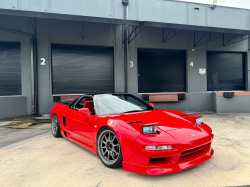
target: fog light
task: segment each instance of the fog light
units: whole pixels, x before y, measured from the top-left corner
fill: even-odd
[[[147,145],[145,149],[148,150],[171,150],[172,149],[172,145],[157,146],[151,146]]]

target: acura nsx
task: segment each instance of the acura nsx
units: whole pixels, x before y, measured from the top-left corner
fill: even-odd
[[[177,172],[196,166],[206,161],[212,157],[214,150],[210,147],[214,136],[210,127],[203,122],[202,116],[196,115],[189,115],[180,111],[156,109],[153,103],[148,103],[130,94],[85,94],[67,104],[60,102],[53,106],[50,117],[52,122],[51,129],[54,137],[63,137],[81,146],[99,156],[102,163],[109,168],[123,167],[124,170],[147,175],[159,175]]]

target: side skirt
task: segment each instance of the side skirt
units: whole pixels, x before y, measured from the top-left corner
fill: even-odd
[[[91,152],[95,154],[96,155],[97,155],[96,144],[93,144],[93,146],[91,146],[82,142],[79,141],[75,139],[70,136],[70,133],[65,130],[62,130],[61,128],[61,133],[63,137],[77,144]]]

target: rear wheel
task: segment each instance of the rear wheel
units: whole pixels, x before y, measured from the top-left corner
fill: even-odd
[[[62,137],[60,130],[60,127],[57,115],[55,114],[54,113],[52,120],[51,128],[53,136],[57,138],[60,137]]]
[[[98,136],[97,148],[98,154],[98,155],[100,159],[104,165],[110,168],[117,168],[122,166],[122,153],[119,141],[115,133],[109,128],[105,128],[101,130]]]

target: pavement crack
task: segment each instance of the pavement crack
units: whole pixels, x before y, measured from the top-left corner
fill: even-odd
[[[98,187],[102,182],[102,181],[98,183],[96,187]]]

